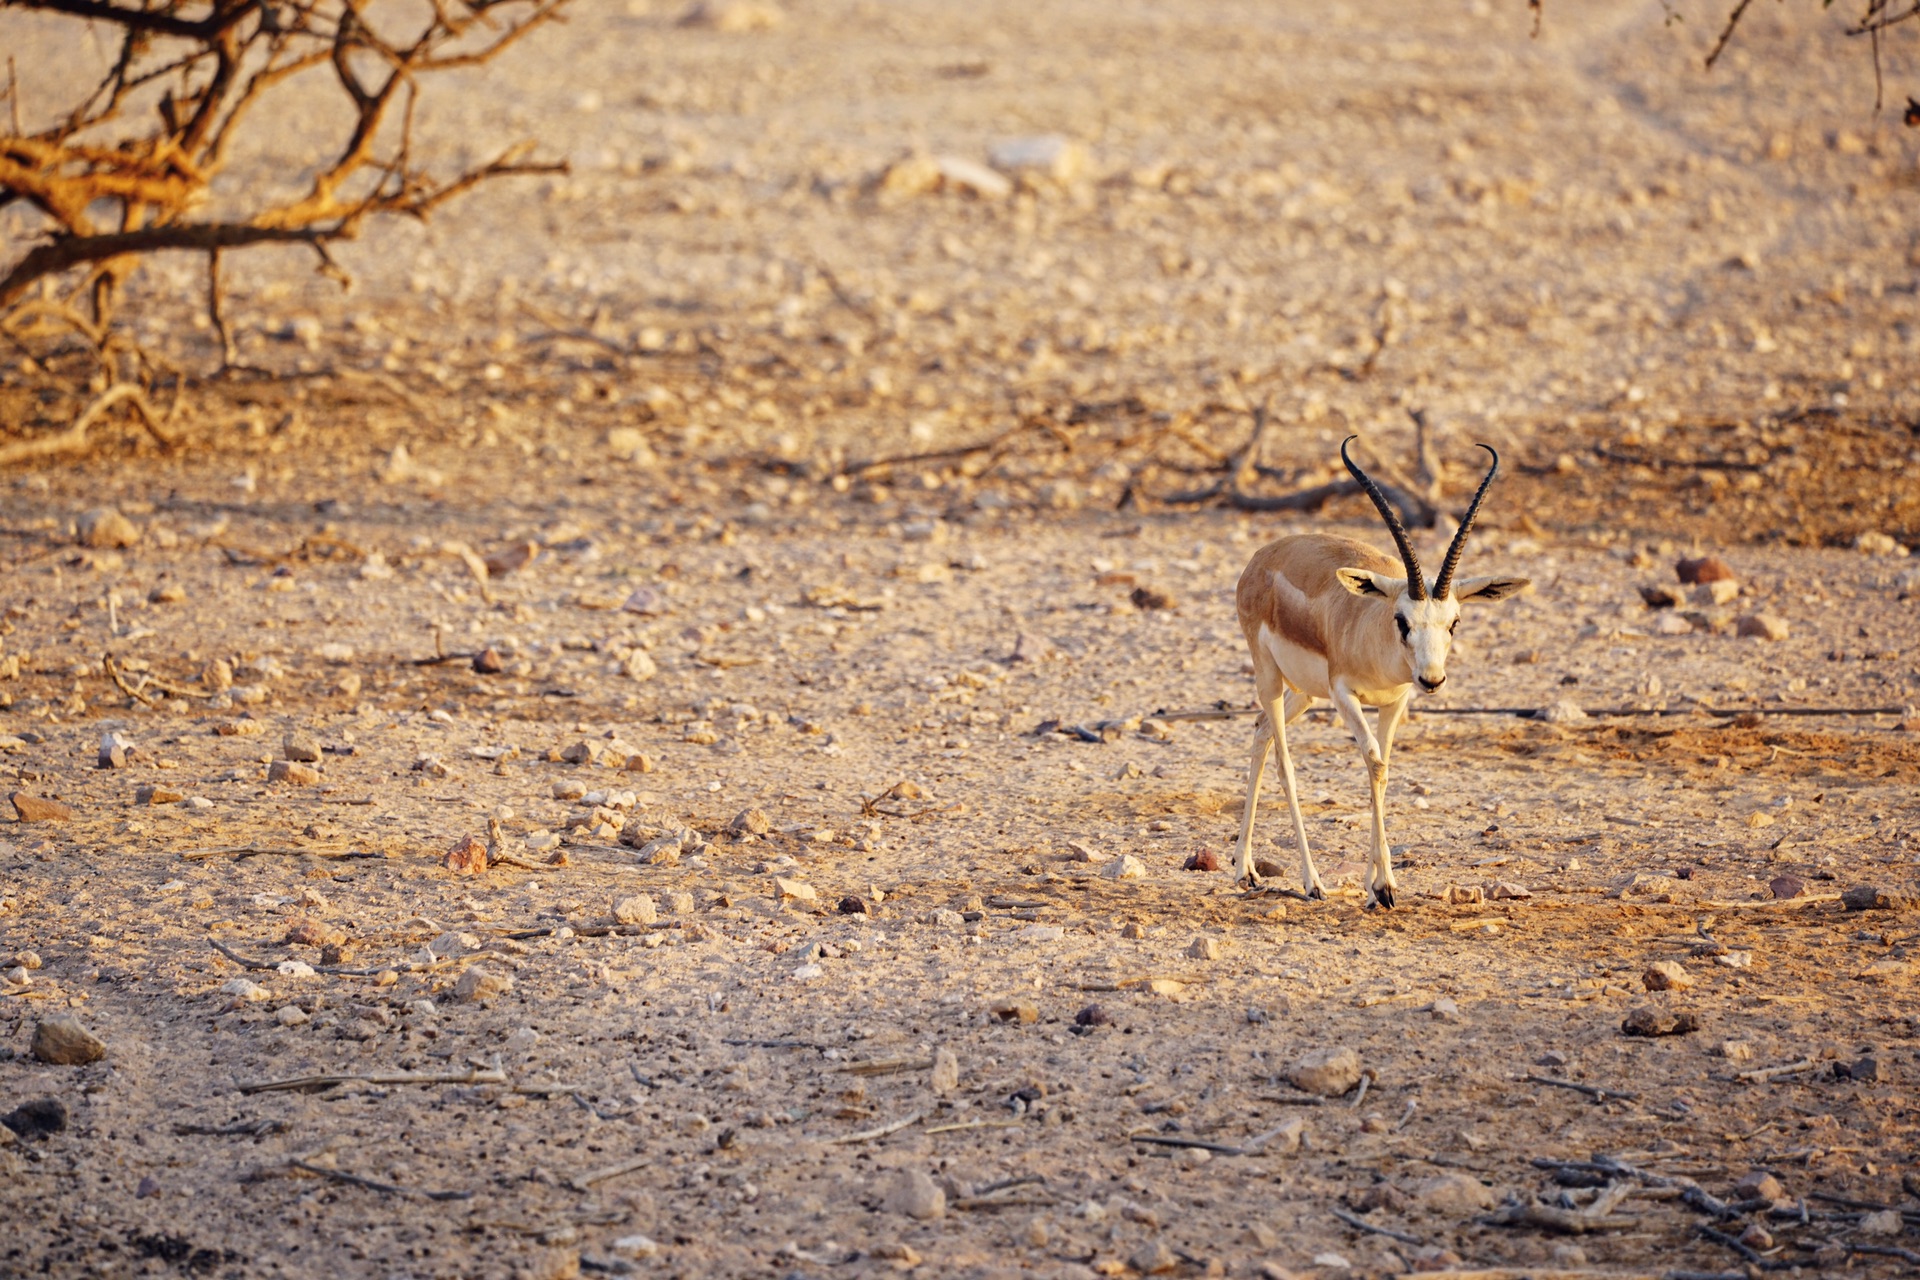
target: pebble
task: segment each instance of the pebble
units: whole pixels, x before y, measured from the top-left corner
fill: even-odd
[[[1035,924],[1025,927],[1017,931],[1013,936],[1017,940],[1031,944],[1058,941],[1064,937],[1065,929],[1060,926]]]
[[[689,914],[695,910],[696,902],[692,892],[681,890],[669,892],[665,895],[663,905],[668,912],[679,915]]]
[[[1668,609],[1677,607],[1684,602],[1685,597],[1681,591],[1674,587],[1666,584],[1639,587],[1639,592],[1644,602],[1651,609]]]
[[[1641,977],[1648,992],[1671,990],[1682,991],[1690,989],[1694,984],[1694,980],[1677,961],[1666,960],[1651,962]]]
[[[1086,166],[1086,153],[1077,143],[1057,133],[1006,139],[989,148],[988,159],[996,170],[1024,177],[1036,177],[1058,183],[1067,183],[1079,176]]]
[[[101,507],[84,512],[75,520],[76,539],[79,544],[96,549],[120,549],[135,546],[141,539],[140,529],[114,507]]]
[[[9,798],[21,822],[55,822],[72,820],[75,811],[65,803],[36,796],[20,791],[12,792]]]
[[[1785,1188],[1772,1173],[1762,1170],[1753,1170],[1742,1176],[1733,1186],[1733,1193],[1736,1199],[1763,1199],[1777,1204],[1788,1199]]]
[[[814,887],[802,881],[776,876],[774,880],[775,891],[781,898],[790,898],[797,901],[810,902],[817,900],[818,894]]]
[[[656,661],[647,650],[636,647],[627,651],[621,658],[621,671],[627,678],[638,681],[651,679],[659,673]]]
[[[959,1088],[959,1067],[956,1054],[951,1049],[943,1047],[936,1050],[929,1079],[929,1087],[936,1096],[948,1096]]]
[[[1691,1013],[1670,1011],[1643,1006],[1630,1011],[1622,1023],[1622,1033],[1629,1036],[1644,1037],[1657,1037],[1690,1033],[1699,1029],[1698,1019]]]
[[[947,1208],[945,1192],[924,1169],[898,1170],[894,1182],[885,1195],[883,1207],[886,1211],[925,1221],[945,1218]]]
[[[1737,577],[1731,566],[1717,556],[1711,555],[1692,559],[1682,559],[1675,564],[1677,578],[1682,584],[1691,585],[1706,583],[1719,580],[1733,580]]]
[[[1876,530],[1858,534],[1853,543],[1856,550],[1869,555],[1907,555],[1907,548],[1890,535]]]
[[[641,894],[615,899],[612,905],[612,913],[615,920],[622,924],[654,924],[658,918],[658,909],[655,901],[650,895]]]
[[[1183,864],[1183,870],[1206,872],[1217,872],[1220,868],[1220,862],[1218,856],[1211,850],[1203,849],[1188,857]]]
[[[1653,624],[1652,629],[1655,634],[1668,636],[1691,635],[1694,630],[1694,624],[1687,618],[1674,612],[1661,615]]]
[[[1583,708],[1571,699],[1560,699],[1535,710],[1532,714],[1533,719],[1551,724],[1567,724],[1583,722],[1588,718]]]
[[[1292,1084],[1304,1092],[1330,1097],[1342,1096],[1358,1085],[1362,1074],[1360,1057],[1353,1049],[1345,1047],[1331,1047],[1312,1051],[1300,1058],[1289,1068],[1287,1077]]]
[[[772,830],[771,818],[762,810],[757,808],[747,808],[738,813],[728,824],[728,829],[733,832],[764,836]]]
[[[1768,883],[1769,890],[1773,898],[1782,900],[1795,898],[1805,891],[1806,883],[1798,877],[1789,875],[1782,875],[1772,879]]]
[[[318,762],[322,757],[321,744],[310,734],[300,730],[290,730],[283,736],[282,749],[283,758],[289,761],[308,763]]]
[[[1143,1244],[1127,1257],[1127,1264],[1134,1271],[1144,1275],[1167,1274],[1179,1269],[1179,1260],[1168,1245],[1162,1240],[1154,1239]]]
[[[994,1017],[1003,1022],[1029,1024],[1037,1022],[1039,1017],[1038,1007],[1030,1001],[1014,998],[995,1001],[989,1007],[989,1011]]]
[[[1102,878],[1121,880],[1145,878],[1148,873],[1143,863],[1132,855],[1121,855],[1101,867],[1099,874]]]
[[[1493,1191],[1471,1175],[1456,1171],[1447,1171],[1425,1179],[1415,1187],[1415,1195],[1422,1206],[1432,1212],[1451,1215],[1466,1215],[1491,1209],[1498,1203]]]
[[[1442,997],[1434,1000],[1429,1007],[1430,1016],[1437,1021],[1450,1022],[1462,1021],[1461,1009],[1457,1002],[1450,998]]]
[[[1852,912],[1862,912],[1872,910],[1903,910],[1913,905],[1913,899],[1902,894],[1873,885],[1861,885],[1846,890],[1842,895],[1841,901],[1845,909]]]
[[[1397,1214],[1405,1213],[1411,1206],[1413,1199],[1391,1182],[1381,1181],[1370,1186],[1352,1201],[1354,1210],[1360,1213],[1368,1213],[1381,1209]]]
[[[1530,890],[1516,883],[1501,881],[1491,885],[1488,890],[1488,897],[1492,900],[1515,900],[1531,898],[1533,896]]]
[[[1219,960],[1220,948],[1217,940],[1207,936],[1195,937],[1186,949],[1185,955],[1190,958],[1207,961]]]
[[[31,1045],[31,1056],[38,1061],[56,1065],[84,1065],[105,1058],[107,1045],[88,1030],[75,1018],[68,1016],[41,1020],[36,1024]]]
[[[1790,633],[1787,621],[1774,614],[1762,612],[1740,617],[1736,623],[1736,635],[1743,637],[1761,638],[1770,641],[1779,641],[1787,639]]]
[[[122,733],[110,731],[102,735],[99,745],[97,759],[97,767],[104,769],[124,769],[136,750],[133,741]]]
[[[635,1234],[615,1239],[610,1246],[613,1250],[629,1257],[640,1258],[654,1258],[660,1253],[660,1247],[653,1239],[645,1235]]]
[[[181,803],[185,798],[184,793],[163,786],[154,785],[137,787],[135,795],[136,804],[153,806]]]
[[[234,977],[223,984],[220,989],[223,994],[230,995],[243,1002],[256,1003],[271,999],[271,993],[264,987],[244,977]]]
[[[461,1003],[475,1003],[507,994],[512,990],[514,983],[510,975],[498,972],[477,964],[466,969],[460,976],[454,987],[454,999]]]
[[[487,846],[471,835],[464,837],[443,856],[442,865],[457,874],[471,875],[485,873],[489,864]]]
[[[641,586],[632,592],[621,606],[623,611],[644,616],[657,616],[669,611],[665,595],[660,589],[650,586]]]
[[[943,185],[950,190],[988,200],[1004,199],[1012,193],[1013,185],[1007,177],[993,168],[964,157],[944,155],[922,163],[922,167],[911,174],[901,174],[901,180],[923,183],[919,191],[933,190]],[[925,181],[930,174],[932,182]]]
[[[269,765],[268,782],[284,782],[289,784],[306,786],[317,785],[321,782],[320,772],[309,765],[291,760],[275,760]]]
[[[1693,604],[1703,607],[1714,607],[1729,604],[1740,595],[1740,585],[1737,580],[1730,578],[1719,578],[1696,585],[1690,593]]]
[[[1855,1230],[1859,1235],[1888,1237],[1900,1235],[1904,1229],[1904,1220],[1900,1211],[1892,1208],[1867,1213],[1856,1225]]]
[[[1333,1270],[1352,1270],[1352,1264],[1345,1256],[1330,1251],[1313,1254],[1312,1262],[1315,1266]]]
[[[1746,1040],[1729,1039],[1721,1042],[1717,1050],[1720,1056],[1732,1062],[1742,1062],[1751,1060],[1754,1055],[1752,1044]]]
[[[287,1027],[294,1027],[307,1024],[311,1020],[309,1015],[297,1005],[286,1005],[276,1011],[275,1018],[280,1025]]]

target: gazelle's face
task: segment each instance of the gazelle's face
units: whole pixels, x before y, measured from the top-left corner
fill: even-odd
[[[1379,597],[1391,606],[1392,625],[1411,679],[1429,692],[1439,689],[1446,679],[1446,664],[1461,615],[1461,604],[1469,600],[1494,601],[1512,595],[1529,586],[1527,578],[1483,577],[1456,581],[1446,598],[1434,598],[1430,590],[1424,599],[1414,599],[1407,589],[1407,580],[1356,568],[1344,568],[1337,571],[1338,580],[1351,594]]]
[[[1394,624],[1415,681],[1426,691],[1436,691],[1446,680],[1446,663],[1461,613],[1459,602],[1452,598],[1414,600],[1407,591],[1403,580],[1400,592],[1393,602]]]

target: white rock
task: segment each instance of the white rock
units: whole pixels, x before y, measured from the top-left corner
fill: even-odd
[[[1017,940],[1029,943],[1040,943],[1058,941],[1064,936],[1064,930],[1061,926],[1041,925],[1035,924],[1021,929],[1012,936]]]
[[[1906,549],[1891,536],[1882,532],[1872,531],[1861,533],[1854,541],[1854,548],[1868,555],[1897,555],[1906,554]]]
[[[1313,1255],[1312,1262],[1314,1266],[1335,1270],[1350,1270],[1352,1266],[1351,1262],[1344,1256],[1334,1252],[1328,1251]]]
[[[931,1220],[944,1218],[947,1209],[945,1192],[923,1169],[898,1170],[893,1185],[886,1194],[883,1204],[884,1210],[920,1220]]]
[[[221,988],[222,992],[248,1002],[261,1002],[271,998],[271,992],[248,979],[241,977],[236,977],[226,982]]]
[[[658,918],[657,904],[651,896],[642,894],[614,899],[612,913],[615,920],[622,924],[654,924]]]
[[[304,1025],[311,1020],[309,1015],[296,1005],[286,1005],[276,1011],[275,1018],[281,1025],[289,1027]]]
[[[1360,1057],[1353,1049],[1345,1047],[1330,1047],[1309,1052],[1294,1063],[1288,1070],[1288,1081],[1304,1092],[1330,1097],[1342,1096],[1358,1085],[1362,1074]]]
[[[1494,1208],[1497,1201],[1494,1193],[1476,1178],[1462,1172],[1448,1171],[1423,1180],[1415,1187],[1415,1195],[1422,1206],[1434,1212],[1453,1215],[1465,1215]]]
[[[1571,699],[1559,699],[1534,711],[1531,718],[1551,724],[1567,724],[1583,722],[1588,718],[1583,708]]]
[[[989,150],[989,161],[998,170],[1024,177],[1037,177],[1060,183],[1071,182],[1085,169],[1086,159],[1083,149],[1070,140],[1055,133],[1006,140],[995,145]]]
[[[637,1234],[618,1238],[613,1241],[610,1247],[615,1251],[631,1257],[640,1258],[651,1258],[657,1256],[660,1251],[659,1245],[648,1236]]]
[[[316,971],[309,965],[303,962],[292,960],[280,962],[276,970],[281,975],[291,977],[310,977],[315,976]]]
[[[351,646],[338,642],[329,642],[322,645],[315,651],[318,658],[327,663],[334,665],[345,665],[354,661],[356,654]]]
[[[942,1047],[935,1051],[929,1083],[931,1090],[938,1096],[945,1096],[954,1092],[959,1086],[959,1068],[956,1054],[950,1049]]]
[[[942,156],[931,162],[940,181],[949,188],[984,199],[1002,199],[1011,194],[1014,185],[1007,177],[993,168],[962,157]]]
[[[825,971],[824,967],[817,963],[811,963],[801,966],[792,972],[792,980],[799,982],[805,982],[820,978],[824,975]]]
[[[1098,874],[1103,878],[1121,880],[1143,878],[1147,876],[1147,870],[1140,860],[1132,855],[1121,855],[1103,866]]]
[[[811,902],[817,900],[818,894],[814,887],[804,882],[784,877],[776,877],[774,882],[776,891],[782,898],[791,898],[797,901]]]

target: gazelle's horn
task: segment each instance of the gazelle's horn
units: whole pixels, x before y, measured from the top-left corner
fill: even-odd
[[[1382,516],[1398,547],[1407,576],[1409,595],[1416,600],[1427,599],[1427,590],[1411,540],[1394,509],[1376,482],[1366,475],[1347,453],[1348,446],[1358,435],[1350,435],[1342,444],[1340,451],[1343,463],[1370,498]]]
[[[1482,443],[1478,445],[1492,456],[1492,462],[1460,523],[1447,552],[1434,587],[1435,599],[1444,600],[1449,596],[1453,574],[1464,547],[1465,542],[1478,510],[1498,470],[1499,456],[1491,446]]]

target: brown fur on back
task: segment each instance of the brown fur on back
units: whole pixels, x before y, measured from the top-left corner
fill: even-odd
[[[1360,568],[1391,576],[1401,576],[1405,569],[1374,547],[1350,538],[1308,533],[1279,539],[1255,553],[1238,581],[1236,602],[1249,642],[1253,644],[1262,622],[1291,643],[1324,657],[1328,651],[1317,613],[1310,615],[1274,607],[1276,572],[1309,600],[1334,593],[1358,604],[1334,576],[1338,568]]]

